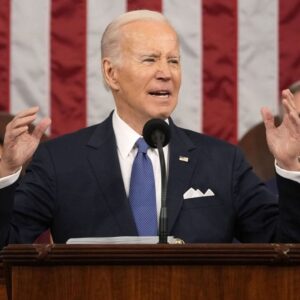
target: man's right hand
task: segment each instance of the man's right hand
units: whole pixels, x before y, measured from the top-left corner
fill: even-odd
[[[34,153],[39,143],[42,136],[45,132],[51,123],[51,119],[47,118],[42,119],[34,128],[33,132],[29,133],[28,129],[30,124],[36,119],[39,108],[37,107],[32,107],[17,114],[10,123],[6,126],[6,130],[4,138],[4,142],[2,154],[0,161],[0,178],[8,176],[18,171],[26,161],[30,159]]]

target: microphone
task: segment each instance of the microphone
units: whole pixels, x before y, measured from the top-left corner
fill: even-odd
[[[144,125],[143,132],[143,136],[148,145],[153,148],[157,148],[159,153],[160,164],[161,170],[161,208],[159,220],[159,243],[167,243],[168,230],[167,225],[167,206],[166,201],[167,185],[166,168],[164,155],[163,151],[163,147],[169,143],[171,136],[169,125],[164,121],[160,119],[151,119]]]

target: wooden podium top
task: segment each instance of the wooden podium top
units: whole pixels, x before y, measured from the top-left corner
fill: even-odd
[[[31,245],[9,245],[2,250],[1,255],[4,264],[12,265],[25,264],[113,264],[132,264],[134,263],[145,264],[149,263],[154,264],[269,264],[280,264],[284,265],[289,264],[300,264],[300,244],[195,244],[173,245],[162,244],[150,245],[74,245],[52,244],[33,244]]]

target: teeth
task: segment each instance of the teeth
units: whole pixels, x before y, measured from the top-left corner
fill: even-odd
[[[159,91],[157,92],[150,92],[150,95],[159,96],[166,97],[164,96],[169,96],[170,93],[166,91]]]

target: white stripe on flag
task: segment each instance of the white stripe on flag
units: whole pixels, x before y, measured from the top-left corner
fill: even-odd
[[[96,124],[107,117],[109,112],[114,108],[114,102],[111,93],[106,90],[102,82],[100,48],[100,40],[105,27],[116,17],[126,11],[126,0],[118,1],[107,1],[89,0],[87,10],[88,14],[87,19],[87,115],[88,113],[87,120],[88,125]]]
[[[239,0],[239,11],[238,32],[239,48],[238,75],[239,81],[238,92],[238,117],[239,121],[238,136],[240,138],[254,125],[261,122],[260,108],[263,106],[269,107],[274,114],[278,113],[278,0],[273,1],[267,0]]]
[[[179,97],[179,103],[173,117],[177,125],[197,131],[202,130],[202,60],[201,62],[202,52],[201,44],[202,36],[202,30],[201,26],[202,22],[201,1],[197,0],[184,1],[178,0],[169,1],[163,0],[163,13],[170,21],[177,31],[179,35],[181,43],[182,73],[182,82],[181,91]]]
[[[50,4],[50,0],[27,0],[25,1],[13,0],[11,5],[11,97],[10,102],[11,108],[11,112],[14,113],[34,105],[40,105],[40,117],[46,116],[50,116],[49,107],[49,83],[50,71],[49,60]]]

